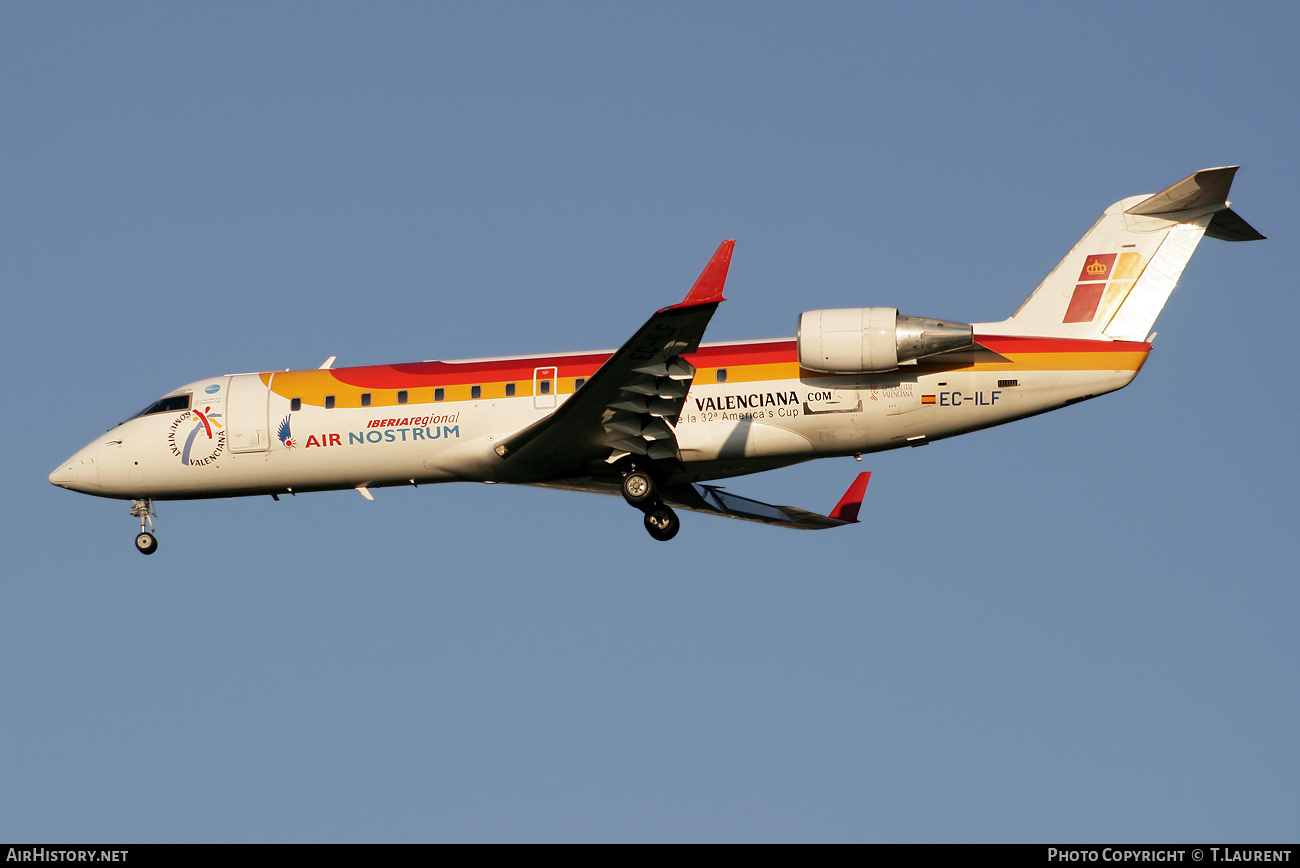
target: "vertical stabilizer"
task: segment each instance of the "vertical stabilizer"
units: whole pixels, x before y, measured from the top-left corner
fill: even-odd
[[[1225,240],[1252,240],[1264,237],[1228,208],[1227,195],[1237,166],[1201,170],[1155,195],[1130,197],[1112,205],[1032,293],[1009,320],[980,329],[990,333],[1026,334],[1087,339],[1144,340],[1170,295],[1190,257],[1204,234]]]

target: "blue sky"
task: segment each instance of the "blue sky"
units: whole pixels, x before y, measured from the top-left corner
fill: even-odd
[[[0,839],[37,841],[1294,841],[1300,831],[1295,550],[1297,405],[1287,359],[1295,302],[1297,14],[1289,4],[939,4],[916,8],[857,4],[280,4],[9,4],[0,10],[0,168],[5,406],[4,598],[0,613]],[[738,238],[725,303],[709,328],[713,341],[791,335],[801,310],[879,305],[964,322],[1006,317],[1109,203],[1220,164],[1241,164],[1232,200],[1269,242],[1201,245],[1160,321],[1154,354],[1132,387],[1090,403],[920,449],[812,464],[734,481],[732,490],[764,500],[826,510],[860,468],[876,471],[858,527],[808,534],[687,514],[673,543],[654,543],[619,499],[474,484],[304,496],[160,504],[158,555],[139,557],[126,504],[53,489],[45,475],[90,438],[182,382],[233,371],[372,363],[617,347],[654,309],[679,300],[721,239]]]

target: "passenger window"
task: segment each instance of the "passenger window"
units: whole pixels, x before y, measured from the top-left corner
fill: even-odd
[[[399,390],[397,393],[397,404],[406,404],[408,401],[408,390]]]
[[[445,398],[445,389],[440,387],[435,389],[434,394],[434,400],[441,403]]]
[[[324,405],[326,409],[333,409],[335,406],[335,395],[326,395],[324,401]]]
[[[727,369],[721,368],[716,370],[716,381],[719,383],[725,383],[727,380]]]
[[[507,383],[505,389],[505,393],[507,397],[514,397],[516,393],[516,383]]]
[[[481,398],[482,390],[481,385],[474,385],[471,389],[471,399],[477,399]]]
[[[541,395],[549,395],[551,392],[551,381],[549,380],[541,380],[539,385]]]
[[[291,411],[296,412],[301,410],[302,400],[299,396],[291,399]]]
[[[576,378],[574,388],[576,392],[580,388],[586,383],[586,378]]]
[[[361,398],[361,407],[368,407],[371,405],[372,393],[362,393]]]

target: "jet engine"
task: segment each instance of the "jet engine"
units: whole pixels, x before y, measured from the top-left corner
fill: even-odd
[[[870,308],[807,311],[801,314],[797,339],[799,363],[803,368],[824,373],[856,374],[896,370],[900,363],[974,346],[972,326],[968,324],[900,315],[895,308],[874,307]]]

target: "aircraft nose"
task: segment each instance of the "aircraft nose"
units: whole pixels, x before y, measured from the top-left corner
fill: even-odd
[[[70,461],[66,461],[49,474],[49,480],[53,485],[70,489],[75,479],[75,465]]]
[[[52,484],[70,490],[85,493],[98,493],[101,489],[101,467],[90,446],[66,460],[48,476]]]

